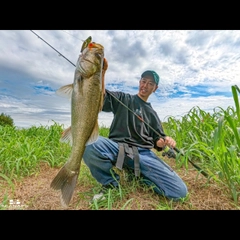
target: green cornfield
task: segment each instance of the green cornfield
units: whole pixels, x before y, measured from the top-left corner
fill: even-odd
[[[166,133],[174,138],[178,144],[178,148],[182,150],[184,157],[179,158],[180,154],[177,155],[178,164],[188,167],[188,159],[190,159],[208,174],[209,178],[213,178],[215,181],[224,183],[228,187],[235,202],[237,202],[240,192],[240,111],[238,95],[240,91],[237,85],[231,87],[235,106],[224,109],[217,107],[213,110],[213,114],[210,114],[202,110],[198,107],[195,107],[189,111],[187,115],[183,116],[181,120],[178,120],[172,117],[169,118],[165,128]]]

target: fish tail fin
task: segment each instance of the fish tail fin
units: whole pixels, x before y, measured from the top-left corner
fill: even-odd
[[[79,173],[79,170],[78,172],[69,170],[66,166],[66,163],[60,170],[58,173],[52,181],[50,187],[54,189],[55,190],[61,190],[61,202],[62,206],[66,207],[68,206],[73,194],[77,181]]]

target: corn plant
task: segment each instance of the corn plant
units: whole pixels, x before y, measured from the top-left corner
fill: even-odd
[[[235,108],[230,106],[226,109],[219,107],[214,108],[212,114],[206,112],[197,107],[192,108],[181,120],[174,119],[173,117],[168,119],[166,130],[167,134],[174,137],[179,147],[184,152],[184,156],[182,157],[178,154],[176,159],[179,164],[188,167],[188,159],[190,159],[199,165],[206,172],[208,172],[209,176],[218,182],[225,184],[228,188],[235,202],[237,202],[240,194],[240,115],[240,110],[238,97],[238,93],[240,93],[239,89],[236,85],[231,88],[235,104]]]

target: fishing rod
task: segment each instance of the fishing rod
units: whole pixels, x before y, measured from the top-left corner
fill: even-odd
[[[53,49],[61,56],[64,58],[74,66],[75,66],[72,62],[63,55],[48,43],[33,31],[31,29],[30,31],[43,41]]]
[[[108,91],[109,94],[113,97],[126,108],[132,113],[141,121],[145,124],[153,131],[162,138],[164,139],[165,138],[163,132],[162,134],[158,132],[149,124],[145,121],[137,114],[126,105],[117,98],[112,94]],[[57,52],[75,67],[77,66],[74,64],[58,51],[53,47],[49,44],[43,39],[31,30],[30,31],[32,32],[39,38],[43,41],[53,49]],[[202,170],[199,166],[194,163],[189,159],[187,160],[202,174],[207,178],[208,178],[208,174]],[[91,37],[90,37],[86,40],[85,40],[82,46],[81,53],[83,50],[89,42],[90,40],[91,42]],[[185,155],[177,148],[175,146],[173,149],[178,153],[179,153],[183,156]]]

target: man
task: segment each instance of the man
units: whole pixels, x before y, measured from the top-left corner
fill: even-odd
[[[89,168],[92,175],[102,186],[102,191],[92,198],[98,200],[104,196],[104,191],[110,187],[117,187],[120,177],[113,169],[113,165],[120,169],[125,168],[133,172],[137,176],[146,184],[153,187],[153,190],[158,194],[174,200],[178,200],[187,196],[187,188],[185,184],[175,171],[174,171],[150,149],[160,151],[166,146],[173,148],[176,146],[175,140],[170,137],[165,135],[159,117],[148,101],[149,96],[157,90],[159,82],[159,75],[154,71],[148,70],[142,73],[139,83],[139,90],[137,94],[133,95],[121,92],[113,92],[105,90],[104,104],[102,111],[109,112],[113,112],[114,117],[110,127],[109,137],[107,138],[100,136],[96,142],[87,146],[82,159]],[[105,69],[107,64],[105,60]]]

